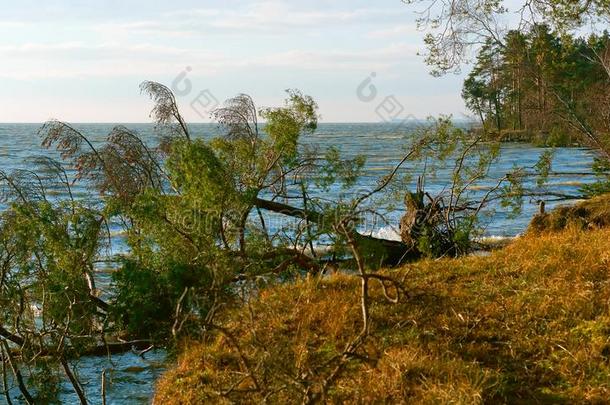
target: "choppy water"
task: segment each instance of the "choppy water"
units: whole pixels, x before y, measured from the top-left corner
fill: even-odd
[[[365,173],[355,188],[360,190],[374,188],[378,179],[391,170],[401,157],[407,143],[405,139],[412,128],[392,124],[322,124],[315,134],[304,139],[302,143],[321,147],[337,146],[344,157],[352,157],[363,153],[367,158]],[[79,362],[78,371],[92,403],[98,403],[101,386],[100,374],[103,369],[109,369],[108,404],[146,403],[152,392],[154,380],[162,370],[163,351],[148,353],[145,360],[131,353],[113,357],[111,362],[106,358],[84,358]],[[41,124],[0,124],[0,169],[8,172],[18,168],[28,168],[31,158],[42,155],[57,157],[56,153],[40,148],[40,137],[36,134]],[[491,179],[500,178],[515,166],[534,166],[544,149],[525,144],[507,144],[502,147],[501,159],[490,170]],[[514,236],[523,231],[537,208],[536,203],[527,201],[521,214],[516,217],[509,218],[506,212],[499,210],[490,220],[486,227],[486,235],[499,237]],[[590,171],[594,153],[585,148],[557,148],[552,171],[570,173],[580,173]],[[572,175],[552,176],[550,183],[552,191],[568,194],[577,194],[581,185],[595,180],[593,176]],[[96,143],[103,141],[115,124],[78,124],[74,126]],[[449,171],[440,171],[436,179],[428,182],[427,189],[432,194],[441,190],[448,182]],[[151,124],[127,124],[126,126],[138,132],[153,145],[156,137]],[[197,124],[191,126],[192,133],[198,136],[210,137],[219,132],[214,124]],[[100,266],[99,271],[100,286],[108,288],[109,274],[112,270],[109,266]],[[395,234],[390,225],[369,230],[378,236],[392,238]],[[120,229],[116,226],[112,245],[115,253],[126,249],[120,238]],[[77,403],[70,388],[67,384],[61,393],[61,401],[67,403]],[[76,184],[74,194],[83,198],[89,193],[85,186]],[[389,216],[395,227],[402,212],[398,211]],[[488,184],[478,184],[482,193],[496,181],[490,180]],[[549,209],[555,204],[549,203]]]

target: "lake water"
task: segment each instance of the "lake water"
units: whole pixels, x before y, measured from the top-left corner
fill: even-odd
[[[321,124],[315,134],[304,139],[302,143],[321,147],[337,146],[347,158],[361,154],[368,157],[364,174],[355,188],[361,190],[369,189],[375,186],[378,179],[390,171],[402,156],[411,127],[394,124]],[[149,352],[144,359],[131,353],[105,358],[81,358],[77,368],[91,403],[100,403],[101,372],[106,368],[108,377],[108,404],[128,404],[147,403],[151,395],[155,378],[163,371],[164,351]],[[36,134],[41,124],[0,124],[0,169],[9,172],[15,169],[29,167],[31,158],[42,155],[57,157],[56,153],[40,148],[40,137]],[[532,167],[545,149],[525,144],[505,144],[502,148],[501,158],[490,170],[490,182],[478,185],[481,193],[515,166]],[[486,222],[485,235],[493,237],[508,237],[517,235],[522,232],[537,209],[537,204],[526,200],[522,213],[511,219],[506,212],[499,210]],[[556,148],[552,171],[564,173],[590,172],[594,153],[584,148]],[[549,190],[567,194],[577,194],[581,185],[596,180],[593,176],[563,174],[550,179]],[[76,124],[75,126],[96,143],[103,141],[114,124]],[[377,237],[396,238],[395,229],[402,212],[398,210],[389,215],[390,223],[369,230]],[[154,144],[156,137],[153,126],[149,124],[127,124],[126,126],[139,132],[148,143]],[[210,137],[219,132],[214,124],[191,124],[191,132],[197,136]],[[448,172],[439,172],[437,178],[427,183],[427,189],[432,194],[441,190],[448,182]],[[124,252],[126,248],[120,237],[120,229],[117,224],[113,230],[112,253]],[[109,289],[109,275],[112,270],[112,264],[98,268],[99,286]],[[70,386],[65,384],[60,399],[65,403],[77,403]],[[76,184],[74,191],[77,196],[84,198],[89,195],[85,186]],[[547,207],[552,208],[553,203],[549,203]]]

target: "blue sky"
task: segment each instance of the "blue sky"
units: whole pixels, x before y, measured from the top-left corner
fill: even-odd
[[[205,1],[176,0],[172,1],[14,1],[0,0],[0,122],[38,122],[53,118],[74,122],[149,122],[150,101],[139,92],[138,84],[144,80],[155,80],[171,86],[181,72],[187,81],[178,80],[176,86],[180,93],[178,100],[187,119],[191,121],[207,121],[207,110],[216,103],[241,92],[251,94],[258,105],[269,106],[281,103],[286,88],[298,88],[318,100],[323,122],[380,122],[379,105],[391,95],[401,114],[422,117],[443,113],[462,116],[466,111],[460,96],[463,77],[451,74],[441,78],[433,78],[418,51],[422,49],[422,33],[415,28],[415,9],[397,0],[362,1],[358,0],[308,1],[245,0]],[[364,101],[357,94],[358,86],[374,72],[371,82],[378,94],[372,100]]]

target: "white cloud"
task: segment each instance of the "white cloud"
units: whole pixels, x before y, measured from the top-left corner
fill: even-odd
[[[49,18],[46,12],[22,13],[0,21],[0,81],[5,85],[5,94],[27,100],[26,89],[42,101],[35,107],[46,114],[54,110],[60,87],[74,78],[74,88],[90,88],[89,102],[97,102],[96,94],[104,94],[98,103],[105,104],[111,95],[120,94],[123,88],[107,89],[108,83],[136,83],[145,79],[169,81],[190,65],[192,83],[207,82],[218,97],[240,90],[249,91],[270,105],[282,101],[274,95],[285,87],[298,86],[314,94],[325,108],[324,115],[349,120],[374,118],[368,105],[359,109],[352,88],[371,72],[379,72],[378,87],[389,94],[414,84],[419,89],[428,77],[427,69],[416,55],[422,36],[411,23],[412,12],[397,0],[374,2],[367,0],[316,0],[309,2],[291,0],[214,0],[165,3],[149,2],[143,10],[134,5],[130,4],[115,11],[100,5],[100,13],[61,6],[56,11],[62,18]],[[128,116],[127,108],[111,103],[103,108],[108,115]],[[65,110],[85,111],[76,101]],[[436,108],[437,101],[427,100],[424,104]],[[414,105],[424,99],[414,94]],[[94,121],[96,112],[86,116]],[[80,94],[75,100],[86,102]],[[190,3],[200,8],[185,8]],[[131,87],[124,97],[131,97]]]
[[[24,27],[28,25],[28,23],[19,21],[0,21],[0,29],[9,29],[20,28]]]
[[[200,74],[217,74],[225,72],[259,68],[274,69],[333,71],[387,70],[400,64],[413,62],[416,50],[414,46],[402,43],[389,45],[374,49],[361,49],[352,51],[334,50],[312,50],[296,49],[272,52],[255,56],[236,55],[185,48],[176,48],[144,44],[138,45],[105,44],[97,45],[87,45],[82,42],[51,44],[30,44],[0,47],[0,58],[9,62],[0,65],[0,76],[18,79],[26,79],[55,77],[130,76],[171,75],[176,74],[186,66],[191,66]]]
[[[117,43],[104,43],[95,45],[91,45],[80,42],[64,42],[47,44],[39,43],[29,43],[18,45],[0,46],[0,54],[4,57],[31,59],[47,58],[56,59],[64,58],[67,59],[101,59],[127,57],[142,58],[140,57],[151,58],[170,56],[176,56],[187,55],[192,51],[189,49],[185,49],[147,44],[122,45]]]
[[[396,11],[377,8],[371,9],[358,9],[347,11],[336,11],[324,10],[320,11],[300,10],[287,6],[284,2],[274,1],[262,1],[254,4],[250,7],[242,10],[234,10],[226,12],[210,23],[213,27],[253,31],[268,31],[280,29],[304,27],[322,27],[336,24],[371,21],[380,17],[390,17],[396,15]]]
[[[353,51],[326,51],[292,50],[243,61],[243,65],[269,67],[285,67],[315,70],[327,70],[332,69],[343,70],[347,69],[354,70],[381,70],[388,69],[399,64],[410,62],[416,53],[416,47],[404,44],[392,44],[386,47]]]
[[[81,40],[52,42],[53,36],[40,35],[36,42],[0,46],[0,58],[6,62],[0,65],[0,76],[24,79],[52,77],[130,76],[140,74],[171,74],[191,65],[199,72],[210,74],[247,68],[268,68],[316,70],[349,69],[353,70],[386,69],[406,61],[417,52],[413,46],[382,41],[357,47],[353,50],[337,50],[324,43],[324,29],[334,34],[346,32],[364,32],[372,27],[384,26],[386,21],[404,17],[396,9],[368,8],[319,9],[298,7],[276,0],[254,1],[242,7],[207,8],[169,11],[143,20],[105,21],[77,27]],[[258,34],[280,36],[277,40],[262,39],[259,46],[240,45],[238,52],[234,46],[233,37],[251,45]],[[392,37],[379,30],[369,33],[370,38],[385,39]],[[322,36],[304,44],[299,39],[308,34]],[[15,24],[29,26],[28,31],[34,31],[33,23],[20,22]],[[201,36],[215,43],[201,43]],[[403,28],[391,30],[397,35]],[[230,34],[230,39],[221,38]]]
[[[384,22],[399,20],[407,17],[394,9],[374,8],[359,8],[351,10],[318,10],[298,9],[288,5],[282,1],[259,1],[240,8],[203,8],[191,10],[180,10],[164,13],[158,17],[159,18],[121,23],[100,24],[97,28],[103,31],[118,31],[134,33],[161,33],[177,36],[204,34],[213,35],[255,33],[269,33],[276,34],[297,29],[331,29],[339,25],[346,24]]]
[[[222,63],[226,63],[222,54],[208,51],[143,44],[123,45],[116,43],[93,45],[75,42],[49,44],[31,43],[14,46],[0,46],[0,58],[5,62],[0,65],[0,76],[5,78],[24,79],[79,77],[92,77],[145,76],[176,73],[194,61],[218,61]],[[214,64],[209,63],[202,67],[205,73],[212,73],[216,71]]]
[[[368,38],[377,39],[383,39],[400,37],[403,38],[417,38],[423,35],[421,31],[417,29],[417,27],[415,23],[411,24],[407,24],[399,25],[389,28],[385,29],[380,29],[369,32],[367,35]]]

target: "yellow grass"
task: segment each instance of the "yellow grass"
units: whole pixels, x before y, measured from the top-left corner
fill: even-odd
[[[485,257],[424,261],[385,273],[401,281],[409,294],[396,305],[385,300],[379,285],[372,289],[372,335],[360,352],[361,357],[350,361],[329,390],[327,400],[333,403],[574,403],[606,403],[610,397],[610,229],[583,230],[579,227],[570,227],[558,233],[528,234],[505,248]],[[256,383],[267,390],[269,403],[299,403],[305,382],[315,391],[332,369],[333,360],[360,330],[359,279],[348,275],[335,275],[321,280],[312,278],[269,288],[251,303],[228,313],[222,323],[231,334],[216,333],[209,342],[187,344],[175,367],[166,373],[158,383],[155,404],[230,403],[259,403],[264,399],[253,391],[255,384],[248,371],[256,377]]]
[[[530,225],[530,232],[558,231],[571,226],[586,229],[604,227],[610,226],[610,195],[603,195],[579,203],[574,205],[568,205],[559,207],[548,213],[535,216]]]

